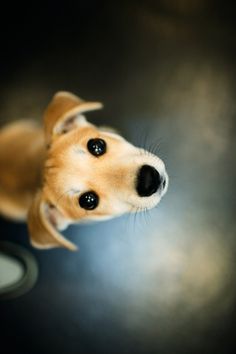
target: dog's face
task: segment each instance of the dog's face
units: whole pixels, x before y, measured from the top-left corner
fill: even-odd
[[[114,217],[129,212],[134,212],[155,207],[165,193],[168,185],[168,178],[164,164],[158,157],[142,149],[135,147],[115,132],[105,128],[99,128],[88,122],[82,114],[86,111],[101,108],[101,103],[88,103],[69,93],[62,92],[55,95],[46,112],[44,121],[45,125],[46,141],[48,146],[44,174],[42,190],[36,196],[29,213],[29,227],[33,244],[39,247],[46,248],[58,246],[64,246],[73,250],[75,246],[61,236],[56,230],[62,230],[69,224],[84,221],[102,220]]]

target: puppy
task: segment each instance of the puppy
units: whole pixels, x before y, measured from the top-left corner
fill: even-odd
[[[58,230],[63,230],[70,224],[84,221],[108,219],[129,212],[153,208],[165,193],[168,185],[168,178],[163,161],[155,155],[134,146],[112,130],[105,128],[99,128],[88,122],[84,116],[85,112],[103,108],[100,102],[87,102],[68,92],[58,92],[53,98],[46,110],[44,117],[44,131],[33,122],[29,121],[20,121],[8,125],[0,131],[0,213],[9,219],[18,220],[27,220],[32,245],[38,248],[45,249],[56,247],[65,247],[70,250],[76,250],[76,246],[62,235]]]

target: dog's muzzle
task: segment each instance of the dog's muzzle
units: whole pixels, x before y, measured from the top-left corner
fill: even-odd
[[[138,172],[136,184],[136,190],[139,196],[142,197],[148,197],[160,190],[160,191],[164,189],[166,184],[166,180],[165,177],[161,176],[157,170],[153,167],[148,165],[143,165],[139,170]]]

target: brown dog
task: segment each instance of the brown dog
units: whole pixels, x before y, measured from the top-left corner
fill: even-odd
[[[36,247],[40,248],[65,247],[71,250],[75,250],[76,246],[61,235],[58,231],[66,228],[70,224],[90,220],[102,220],[114,217],[124,213],[152,208],[156,205],[167,190],[168,178],[164,164],[158,157],[142,149],[133,146],[116,133],[104,128],[99,128],[87,122],[83,114],[84,112],[102,108],[102,104],[97,102],[86,102],[69,92],[59,92],[53,98],[46,110],[44,118],[44,131],[34,123],[29,121],[20,121],[8,125],[0,131],[0,214],[14,220],[28,220],[31,243]]]

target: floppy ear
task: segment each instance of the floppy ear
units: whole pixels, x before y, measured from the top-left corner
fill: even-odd
[[[86,120],[82,113],[93,110],[100,109],[104,106],[99,102],[87,102],[83,100],[77,96],[69,92],[61,91],[56,93],[47,108],[44,115],[44,125],[46,140],[46,144],[49,145],[54,138],[69,131],[74,128],[86,124]]]
[[[29,210],[28,215],[28,225],[31,243],[34,247],[43,249],[47,249],[57,247],[64,247],[72,251],[77,250],[77,246],[66,239],[56,230],[65,228],[68,224],[59,211],[54,207],[49,204],[42,196],[42,192],[38,192],[35,197]]]

